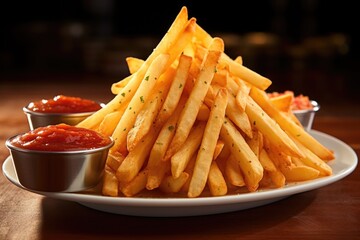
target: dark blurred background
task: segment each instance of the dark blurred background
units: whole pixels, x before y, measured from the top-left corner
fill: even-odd
[[[359,69],[358,12],[355,1],[291,0],[214,1],[166,1],[162,4],[155,1],[126,1],[104,0],[63,1],[20,1],[14,0],[1,2],[0,80],[2,85],[12,81],[59,81],[59,85],[67,81],[74,81],[74,77],[66,76],[78,76],[76,81],[101,81],[107,89],[113,83],[128,75],[125,58],[129,56],[146,58],[169,28],[182,6],[188,6],[189,17],[196,17],[199,25],[213,35],[222,37],[225,42],[226,53],[232,57],[243,56],[244,65],[271,79],[273,83],[268,91],[283,91],[289,88],[298,93],[314,96],[323,103],[335,104],[340,101],[359,102],[359,95],[357,90]]]

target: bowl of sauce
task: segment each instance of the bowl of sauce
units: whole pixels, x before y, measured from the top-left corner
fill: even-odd
[[[102,104],[98,102],[89,99],[78,97],[62,95],[58,95],[50,99],[44,99],[37,101],[31,102],[26,106],[22,108],[27,117],[30,129],[33,130],[38,127],[62,123],[68,124],[73,126],[77,124],[95,112],[102,108]]]
[[[69,125],[62,123],[61,124],[51,125],[40,127],[25,133],[16,135],[7,139],[6,146],[10,152],[17,176],[21,185],[28,189],[36,191],[55,192],[75,192],[85,190],[93,187],[100,183],[102,178],[109,149],[113,146],[114,142],[112,138],[101,134],[92,130]]]

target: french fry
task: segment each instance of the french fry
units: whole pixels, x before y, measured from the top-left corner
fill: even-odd
[[[127,145],[128,151],[132,151],[135,147],[147,133],[148,133],[154,122],[154,120],[158,113],[160,109],[161,105],[161,93],[157,94],[155,94],[155,96],[149,101],[147,103],[137,116],[136,120],[133,127],[130,130],[127,135]]]
[[[225,168],[225,174],[228,180],[228,182],[234,186],[241,187],[245,186],[245,182],[243,176],[241,172],[240,166],[237,161],[235,157],[231,154],[227,160],[226,159]]]
[[[267,171],[269,176],[274,184],[276,186],[275,187],[279,188],[285,186],[286,180],[285,176],[281,173],[272,161],[265,150],[263,149],[261,149],[259,157],[260,162],[262,165],[265,171]]]
[[[273,143],[273,146],[280,149],[285,153],[291,156],[299,157],[303,157],[303,154],[293,142],[290,138],[280,127],[277,122],[268,115],[250,96],[247,96],[247,103],[246,112],[252,124],[256,128]]]
[[[241,134],[236,128],[234,124],[232,123],[230,119],[226,118],[222,126],[220,134],[221,137],[228,146],[232,146],[230,148],[232,154],[235,158],[239,165],[242,170],[246,185],[249,191],[253,192],[257,190],[260,181],[263,175],[263,168],[258,159],[254,153],[248,145],[245,140]]]
[[[210,192],[212,196],[219,196],[226,195],[228,190],[226,181],[216,162],[217,161],[212,161],[210,166],[208,179],[207,183],[209,187]]]
[[[246,106],[247,102],[246,100],[246,96],[249,95],[250,89],[243,81],[238,81],[239,88],[236,94],[236,102],[239,108],[243,111],[245,111]]]
[[[144,60],[133,57],[127,57],[126,59],[127,65],[128,63],[129,72],[132,74],[139,70],[144,62]],[[118,82],[112,84],[111,88],[111,92],[114,94],[118,94],[121,90],[123,88],[128,84],[131,79],[132,76],[129,76]]]
[[[125,158],[125,156],[117,152],[112,152],[114,153],[109,153],[106,161],[106,165],[110,167],[113,171],[117,171],[117,170]]]
[[[241,56],[237,56],[234,60],[236,62],[242,65],[243,64],[243,60]]]
[[[116,128],[117,124],[121,117],[127,105],[124,104],[120,110],[115,112],[112,112],[106,115],[101,122],[97,130],[99,132],[103,134],[103,135],[110,136],[112,135],[115,128]]]
[[[218,136],[225,117],[225,112],[227,104],[227,90],[223,88],[219,90],[219,91],[214,101],[214,103],[211,109],[209,119],[206,125],[202,140],[197,156],[196,160],[193,174],[191,179],[188,193],[188,197],[196,197],[200,195],[205,187],[209,172],[210,167],[213,157],[216,145],[218,139],[213,136]]]
[[[284,112],[288,112],[291,111],[291,105],[293,101],[294,95],[289,93],[290,94],[283,94],[275,97],[271,97],[270,100],[274,107],[275,107],[280,111]]]
[[[272,118],[276,120],[279,125],[293,137],[303,144],[311,151],[317,155],[317,156],[325,161],[332,160],[335,158],[333,152],[331,151],[313,137],[303,128],[299,126],[293,121],[274,107],[271,103],[265,92],[262,91],[256,88],[252,88],[250,94],[254,99]],[[302,156],[294,156],[297,157],[304,157]],[[293,142],[292,140],[289,141]]]
[[[205,122],[200,122],[195,126],[193,127],[187,139],[187,140],[182,146],[171,158],[171,169],[172,175],[174,178],[178,178],[185,169],[192,156],[193,156],[198,149],[200,145],[202,139],[206,124]]]
[[[213,160],[217,159],[217,158],[220,154],[221,153],[225,143],[220,139],[217,140],[219,141],[217,141],[213,157]]]
[[[115,175],[115,173],[111,168],[106,166],[104,172],[103,182],[102,189],[102,194],[106,196],[118,197],[118,190],[119,189],[118,185],[118,181]]]
[[[224,60],[229,66],[230,71],[233,75],[237,76],[242,79],[259,88],[265,90],[270,86],[272,82],[267,78],[266,78],[246,67],[236,62],[224,54],[222,56],[222,60]]]
[[[300,159],[301,162],[310,167],[317,169],[320,173],[320,175],[324,176],[328,176],[332,174],[332,169],[326,162],[321,159],[315,154],[306,147],[301,143],[297,140],[293,138],[298,147],[304,152],[305,156],[305,157]]]
[[[292,156],[288,155],[289,154],[284,153],[282,149],[275,146],[274,147],[274,143],[270,140],[268,138],[264,137],[264,148],[272,161],[276,166],[278,169],[289,168],[292,164],[292,160],[291,162]]]
[[[166,193],[175,193],[179,192],[189,178],[189,174],[185,172],[182,172],[179,177],[176,178],[171,175],[165,177],[163,181],[161,183],[159,187],[160,190]]]
[[[113,83],[111,87],[111,92],[116,95],[120,93],[120,92],[131,80],[133,76],[134,75],[131,75],[123,79],[116,83]]]
[[[155,127],[155,123],[157,125],[162,123],[155,122],[156,117],[157,117],[161,107],[164,100],[164,95],[167,94],[168,89],[167,86],[169,86],[169,81],[172,80],[174,73],[171,68],[168,72],[164,74],[157,84],[159,87],[152,96],[147,102],[137,116],[134,125],[130,130],[127,135],[127,145],[128,151],[131,151],[142,139],[150,130],[151,127]],[[160,80],[163,79],[163,81]]]
[[[189,176],[187,180],[183,186],[182,187],[180,191],[184,193],[187,193],[189,189],[190,183],[191,178],[193,174],[193,170],[195,165],[196,158],[196,154],[194,154],[187,165],[186,169],[185,170],[185,171]]]
[[[136,175],[132,181],[128,182],[125,186],[121,187],[121,191],[125,196],[130,197],[135,195],[145,189],[147,178],[148,170],[146,169],[144,169]]]
[[[126,60],[129,70],[130,74],[132,74],[139,70],[144,62],[144,60],[134,57],[127,57]]]
[[[252,150],[259,159],[260,153],[260,152],[263,148],[263,137],[261,133],[262,132],[256,131],[258,130],[254,130],[253,129],[252,138],[247,138],[245,139],[247,143]]]
[[[126,152],[127,148],[126,140],[128,133],[134,124],[137,115],[141,110],[147,101],[149,96],[157,81],[165,70],[165,67],[169,59],[169,54],[161,54],[156,58],[154,59],[145,75],[145,76],[136,92],[133,97],[130,101],[125,111],[113,133],[113,137],[115,141],[115,143],[112,148],[113,151]]]
[[[229,95],[228,100],[228,105],[226,110],[226,114],[229,119],[238,127],[250,138],[252,138],[252,128],[248,115],[243,111],[239,110],[238,106],[236,103],[235,97],[231,95]]]
[[[221,51],[209,51],[206,58],[204,59],[204,63],[203,70],[199,74],[198,79],[197,79],[183,110],[180,116],[174,137],[165,156],[165,159],[170,159],[173,154],[177,151],[186,140],[195,121],[202,103],[208,90],[215,72],[217,62],[221,54]],[[219,40],[223,44],[222,40],[216,39],[214,41],[214,45],[218,45]]]
[[[165,155],[167,149],[175,133],[175,127],[179,117],[181,111],[185,103],[185,98],[181,98],[178,105],[173,114],[168,119],[162,127],[152,148],[150,154],[147,165],[147,167],[149,170],[148,174],[148,178],[146,188],[149,190],[159,187],[160,184],[164,176],[165,172],[170,166],[170,161],[162,161]]]
[[[136,147],[130,152],[128,154],[123,161],[119,167],[116,172],[116,176],[121,184],[120,185],[128,183],[139,173],[143,166],[150,152],[151,148],[155,142],[156,136],[154,133],[155,132],[151,132],[142,140],[141,144],[136,145]],[[154,131],[153,128],[152,131]]]
[[[157,120],[159,123],[160,119],[163,121],[167,119],[173,114],[182,94],[188,77],[191,64],[192,60],[192,58],[183,54],[179,57],[179,62],[178,66],[176,70],[175,76],[171,83],[169,91],[160,111],[159,116],[158,114]]]
[[[281,171],[284,175],[287,181],[290,182],[294,182],[311,180],[315,179],[319,177],[319,171],[311,167],[305,166],[299,166],[291,165],[291,167],[289,168],[282,168]]]

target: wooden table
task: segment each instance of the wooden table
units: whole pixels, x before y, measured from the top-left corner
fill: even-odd
[[[327,239],[360,239],[360,171],[357,167],[354,172],[340,181],[318,189],[303,193],[294,195],[279,201],[263,206],[235,212],[204,216],[164,218],[138,217],[107,213],[91,209],[77,203],[44,197],[21,189],[9,182],[4,176],[0,177],[0,239],[177,239]],[[0,92],[1,103],[0,108],[0,164],[6,159],[9,153],[4,144],[6,138],[18,133],[29,130],[26,119],[21,109],[26,103],[35,99],[50,97],[60,93],[77,95],[94,98],[105,102],[113,97],[109,90],[110,86],[87,83],[87,88],[66,84],[33,85],[24,83],[16,85],[3,83]],[[352,147],[360,157],[360,117],[323,115],[319,114],[315,119],[314,128],[340,139]],[[79,81],[83,86],[85,81]]]

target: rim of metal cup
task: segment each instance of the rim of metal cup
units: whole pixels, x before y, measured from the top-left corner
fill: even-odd
[[[28,109],[28,106],[24,106],[23,109],[24,113],[32,115],[44,117],[47,116],[59,116],[72,117],[76,117],[87,116],[92,114],[96,112],[96,111],[85,112],[75,113],[48,113],[32,111],[33,110]],[[104,104],[101,103],[100,106],[103,107],[104,107]]]
[[[37,154],[35,153],[44,154],[67,154],[71,155],[72,154],[76,154],[91,153],[109,149],[113,146],[115,142],[113,138],[111,136],[107,137],[112,141],[109,144],[101,147],[86,149],[75,150],[55,151],[50,151],[34,150],[26,149],[15,146],[10,142],[15,138],[24,134],[23,132],[22,134],[18,134],[8,138],[5,143],[7,148],[11,150],[13,150],[25,153],[32,153]]]

